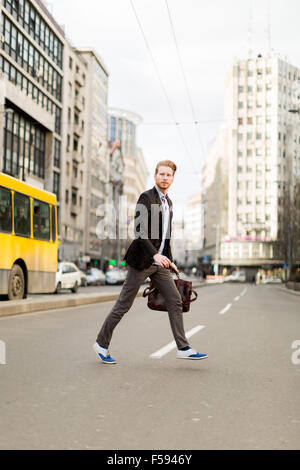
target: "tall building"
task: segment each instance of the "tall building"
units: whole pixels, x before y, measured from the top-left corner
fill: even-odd
[[[87,63],[87,72],[85,84],[86,90],[85,101],[87,116],[87,144],[84,152],[88,161],[87,166],[87,191],[85,215],[85,222],[86,230],[84,246],[85,248],[85,259],[98,267],[103,264],[103,260],[106,256],[103,240],[97,236],[97,225],[99,221],[97,214],[97,210],[107,202],[109,186],[109,151],[107,143],[107,130],[108,116],[107,112],[108,90],[108,81],[109,73],[102,59],[94,50],[87,48],[80,48],[75,50],[79,55]]]
[[[89,118],[87,106],[87,89],[86,85],[88,72],[87,64],[83,57],[75,51],[70,43],[66,40],[64,58],[64,91],[62,151],[60,160],[54,159],[57,170],[60,174],[60,204],[59,217],[60,237],[59,258],[78,262],[85,254],[86,212],[87,198],[87,182],[89,155],[88,126]]]
[[[223,265],[263,266],[278,266],[284,263],[280,242],[286,244],[288,240],[280,240],[285,208],[282,203],[286,189],[299,178],[300,162],[300,130],[298,117],[288,111],[295,107],[293,89],[300,80],[300,70],[276,56],[266,57],[259,56],[239,61],[233,65],[229,74],[225,94],[225,120],[229,128],[228,139],[228,233],[225,239],[221,240],[220,253]]]
[[[223,126],[208,152],[205,163],[202,170],[201,199],[203,207],[203,248],[205,255],[214,259],[217,253],[217,245],[218,239],[224,239],[228,232],[228,129]]]
[[[136,203],[140,194],[146,190],[148,171],[142,151],[138,146],[136,140],[137,127],[142,121],[141,117],[135,113],[125,110],[114,108],[109,108],[109,119],[108,140],[111,142],[120,141],[120,147],[123,159],[124,165],[122,193],[126,207],[127,215],[123,221],[125,226],[123,230],[132,235],[133,229],[133,220]],[[124,236],[120,247],[121,255],[125,254],[125,250],[129,240]]]
[[[60,171],[58,165],[60,158],[62,134],[63,76],[64,32],[51,15],[40,0],[30,0],[16,1],[2,0],[1,5],[0,66],[1,70],[0,81],[0,145],[2,150],[0,154],[0,170],[6,173],[42,188],[55,192],[59,199]]]

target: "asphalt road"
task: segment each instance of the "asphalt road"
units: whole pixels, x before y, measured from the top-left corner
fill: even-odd
[[[300,297],[284,291],[281,286],[225,285],[211,285],[198,289],[198,300],[191,305],[191,311],[185,314],[185,330],[192,333],[190,343],[200,352],[208,352],[209,358],[202,361],[176,360],[176,350],[172,349],[157,358],[150,357],[173,340],[166,313],[147,310],[144,298],[137,298],[132,308],[115,330],[111,345],[111,353],[118,361],[117,365],[107,366],[98,361],[92,347],[101,324],[112,306],[110,302],[60,310],[0,318],[0,339],[6,347],[6,364],[0,364],[0,418],[1,424],[0,449],[244,449],[300,449],[300,346],[295,350],[292,346],[300,337]]]

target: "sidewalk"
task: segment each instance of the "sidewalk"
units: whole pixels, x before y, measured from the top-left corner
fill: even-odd
[[[110,293],[107,291],[101,293],[77,294],[58,295],[54,294],[46,295],[42,298],[35,299],[31,298],[13,301],[0,301],[0,317],[12,315],[22,314],[71,307],[75,307],[90,304],[115,300],[119,297],[119,292]],[[192,280],[193,284],[193,288],[201,287],[205,285],[205,283],[198,280]],[[148,285],[142,285],[136,297],[141,297],[143,292]]]

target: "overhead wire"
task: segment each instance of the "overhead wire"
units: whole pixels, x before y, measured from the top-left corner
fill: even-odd
[[[188,149],[181,130],[180,128],[180,124],[177,119],[173,108],[165,87],[158,68],[152,53],[151,48],[148,42],[141,22],[132,0],[130,0],[131,6],[133,11],[143,38],[150,57],[156,73],[160,84],[167,102],[170,111],[174,121],[173,125],[175,125],[177,129],[183,146],[186,154],[192,165],[194,172],[193,174],[197,177],[198,183],[199,181],[198,175],[199,171],[195,168],[193,160]]]
[[[188,83],[181,56],[178,43],[174,25],[169,7],[168,0],[165,0],[168,16],[171,28],[177,54],[178,60],[183,78],[184,83],[186,92],[192,115],[195,126],[197,136],[202,153],[202,157],[204,157],[204,153],[203,144],[197,124],[198,124],[192,98],[189,89]]]

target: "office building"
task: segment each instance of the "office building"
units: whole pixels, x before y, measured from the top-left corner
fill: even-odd
[[[57,165],[61,157],[63,92],[63,71],[64,33],[41,1],[37,0],[33,1],[26,0],[14,1],[3,0],[1,4],[1,31],[0,66],[1,70],[0,83],[0,145],[2,149],[0,156],[0,170],[6,173],[42,188],[55,192],[60,200],[60,172]]]
[[[121,256],[125,254],[126,247],[129,241],[129,237],[133,235],[133,220],[135,207],[140,194],[147,189],[147,184],[148,170],[141,148],[138,147],[136,140],[137,130],[137,126],[141,124],[142,120],[140,116],[130,111],[114,108],[109,108],[109,119],[108,140],[111,142],[120,141],[120,148],[124,165],[122,181],[122,190],[123,206],[126,211],[126,216],[123,217],[123,228],[121,246],[120,248]]]
[[[222,176],[222,185],[228,188],[227,206],[223,206],[227,214],[227,224],[224,223],[224,211],[215,210],[218,215],[218,224],[222,229],[218,241],[218,259],[213,261],[227,267],[240,266],[256,268],[263,267],[271,269],[283,265],[286,261],[286,255],[282,252],[289,241],[284,235],[284,228],[287,224],[285,215],[288,204],[282,204],[286,201],[287,187],[290,195],[292,186],[299,184],[300,166],[300,134],[298,116],[289,111],[295,107],[295,86],[300,82],[300,70],[276,56],[264,57],[260,56],[239,61],[233,65],[227,78],[225,93],[225,113],[224,126],[227,130],[227,142],[224,141],[223,154],[227,160],[228,176]],[[211,221],[208,228],[211,234],[208,238],[213,239],[215,222]],[[226,226],[227,233],[223,232]]]
[[[84,152],[87,159],[87,193],[85,205],[85,224],[86,230],[84,246],[85,250],[84,256],[87,262],[99,267],[108,255],[105,253],[103,239],[97,235],[97,227],[99,220],[97,213],[106,203],[108,198],[109,184],[109,151],[107,139],[107,130],[108,116],[107,112],[108,90],[108,80],[109,74],[107,68],[102,59],[95,51],[89,48],[79,48],[75,50],[79,55],[87,64],[87,71],[85,83],[85,102],[87,117],[87,143]]]
[[[60,160],[54,159],[54,163],[59,174],[61,187],[59,219],[60,237],[59,258],[78,262],[85,254],[86,217],[87,195],[87,182],[89,155],[88,126],[89,118],[87,106],[87,89],[86,84],[88,72],[87,64],[83,57],[66,40],[64,58],[64,92],[62,149],[59,153],[61,156]]]

